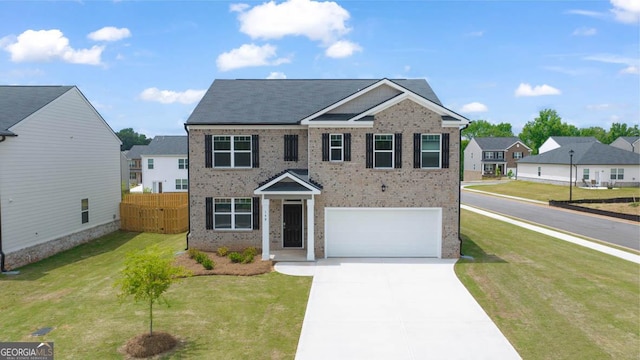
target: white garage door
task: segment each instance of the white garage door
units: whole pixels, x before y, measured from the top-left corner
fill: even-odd
[[[441,238],[442,208],[325,208],[325,251],[327,257],[441,257]]]

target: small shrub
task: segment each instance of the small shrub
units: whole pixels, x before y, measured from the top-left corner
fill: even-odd
[[[252,255],[250,256],[254,257],[258,254],[258,250],[254,247],[248,247],[243,251],[243,255],[247,256],[248,255]]]
[[[250,253],[247,253],[243,254],[244,259],[242,261],[243,264],[248,264],[253,262],[254,260],[254,255]]]
[[[195,259],[197,262],[201,264],[208,259],[209,259],[207,255],[205,254],[206,253],[200,252],[196,255]]]
[[[211,270],[214,268],[215,264],[210,258],[206,257],[201,263],[202,266],[207,270]]]
[[[200,251],[196,249],[192,248],[191,247],[188,251],[188,255],[190,259],[195,259],[195,258]]]
[[[217,250],[217,255],[221,257],[225,257],[227,256],[229,251],[228,248],[223,246],[224,247],[219,247]]]
[[[228,258],[229,258],[231,262],[235,263],[239,263],[243,262],[244,258],[245,257],[241,254],[237,252],[232,252],[228,254]]]

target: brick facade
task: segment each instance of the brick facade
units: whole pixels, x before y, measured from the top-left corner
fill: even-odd
[[[254,128],[243,130],[218,130],[193,127],[189,130],[190,192],[190,221],[189,246],[205,250],[213,250],[223,245],[235,250],[248,246],[261,247],[262,230],[238,231],[205,230],[205,197],[254,197],[253,193],[260,183],[287,169],[308,168],[310,178],[323,186],[322,193],[315,197],[315,257],[324,257],[324,207],[433,207],[442,208],[442,258],[459,258],[458,218],[459,214],[459,129],[455,127],[442,128],[441,116],[408,99],[375,115],[373,128]],[[205,168],[204,139],[206,135],[260,135],[260,167],[253,169],[223,169]],[[398,169],[367,169],[365,163],[365,138],[367,133],[388,134],[402,133],[402,167]],[[413,169],[413,133],[432,134],[450,133],[449,169]],[[351,133],[351,161],[339,162],[322,161],[322,133]],[[270,200],[270,249],[275,250],[282,249],[281,218],[282,200]],[[285,162],[283,158],[283,138],[284,134],[299,134],[299,162]],[[385,192],[380,191],[383,183],[388,187]]]

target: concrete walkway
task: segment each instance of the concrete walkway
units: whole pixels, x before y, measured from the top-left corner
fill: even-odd
[[[276,263],[276,270],[293,275],[314,275],[312,286],[296,355],[297,360],[333,359],[401,360],[436,359],[520,359],[519,355],[454,274],[455,259],[421,259],[320,259],[315,266],[305,263]]]

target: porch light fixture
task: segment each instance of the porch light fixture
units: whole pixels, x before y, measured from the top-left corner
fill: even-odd
[[[385,192],[387,188],[387,186],[383,183],[381,186],[382,193],[383,192]]]
[[[573,201],[572,200],[572,179],[573,175],[572,173],[573,163],[572,158],[573,160],[574,150],[571,149],[569,152],[570,156],[570,176],[569,180],[570,192],[569,202]]]

